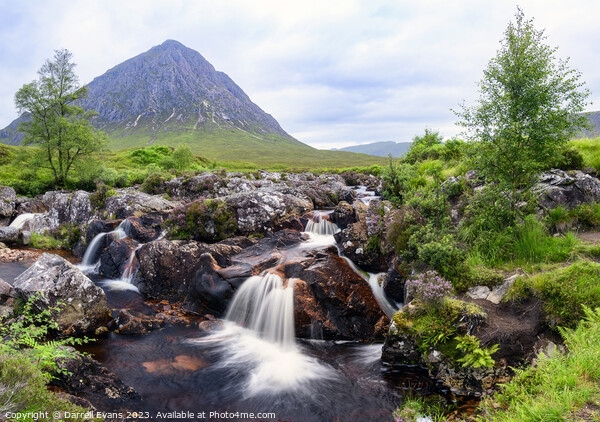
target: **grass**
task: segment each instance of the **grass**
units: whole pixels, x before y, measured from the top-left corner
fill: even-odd
[[[9,412],[17,412],[21,414],[30,414],[30,416],[17,419],[23,421],[49,421],[58,420],[52,417],[54,412],[84,413],[88,410],[63,400],[45,387],[49,377],[33,364],[24,355],[0,353],[0,415],[4,416]],[[42,412],[50,417],[33,417],[35,412]],[[77,418],[64,418],[63,420],[74,420]]]
[[[519,277],[510,291],[508,297],[513,299],[521,297],[533,295],[540,298],[544,304],[544,309],[551,325],[560,326],[575,327],[584,315],[582,305],[590,307],[600,307],[600,263],[588,260],[579,260],[570,265],[527,277]]]
[[[322,167],[330,167],[337,168],[342,167],[365,166],[384,163],[386,158],[341,151],[319,150],[298,142],[274,135],[260,139],[250,134],[231,129],[227,130],[188,131],[159,133],[156,139],[152,141],[153,145],[159,145],[177,146],[181,144],[188,144],[192,151],[212,161],[216,161],[226,168],[234,170],[243,169],[251,170],[261,168],[278,170],[291,169],[312,169]],[[146,147],[150,145],[151,137],[147,134],[135,134],[130,136],[122,137],[112,136],[109,142],[109,146],[112,151],[118,151],[135,147]]]
[[[584,321],[574,330],[560,330],[569,351],[567,354],[556,353],[548,357],[542,356],[537,365],[524,370],[518,370],[513,380],[504,386],[502,392],[484,401],[480,407],[481,413],[479,420],[484,421],[507,422],[561,421],[576,420],[575,413],[588,403],[600,404],[600,364],[600,307],[593,311],[586,307]],[[600,420],[600,415],[596,413],[595,418],[585,420]]]
[[[600,171],[600,136],[595,138],[589,138],[575,139],[570,141],[570,145],[580,152],[583,158],[585,167],[590,167],[596,170],[596,171]]]

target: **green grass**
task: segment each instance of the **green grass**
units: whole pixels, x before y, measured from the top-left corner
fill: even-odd
[[[548,357],[542,357],[536,366],[523,370],[518,370],[513,380],[504,386],[502,392],[483,402],[479,409],[483,409],[479,420],[499,422],[540,422],[578,420],[575,415],[578,410],[588,403],[600,405],[600,327],[600,307],[593,312],[589,309],[585,310],[586,318],[575,330],[562,330],[562,335],[569,352],[566,354],[556,353]],[[600,416],[597,410],[595,418],[586,420],[599,420]]]
[[[527,277],[519,277],[510,291],[508,297],[513,299],[533,295],[540,298],[543,302],[548,321],[555,326],[575,327],[584,315],[582,305],[590,307],[600,307],[600,264],[596,262],[587,260],[579,260],[570,265]]]
[[[585,167],[590,167],[600,172],[600,137],[595,138],[589,138],[575,139],[570,141],[570,145],[580,152],[583,157]]]
[[[188,144],[194,153],[216,162],[229,169],[246,169],[250,170],[261,168],[278,170],[289,169],[312,169],[322,167],[330,167],[334,168],[358,166],[365,166],[385,163],[385,158],[342,151],[319,150],[296,141],[292,141],[281,136],[273,135],[260,139],[250,134],[234,130],[208,131],[188,131],[159,133],[156,139],[152,141],[152,145],[159,145],[177,146],[181,144]],[[110,150],[116,151],[132,148],[148,147],[152,138],[147,134],[135,134],[124,137],[112,136],[109,141]]]

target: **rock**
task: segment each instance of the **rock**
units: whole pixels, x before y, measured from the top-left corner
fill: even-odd
[[[100,260],[99,273],[104,276],[111,279],[118,279],[122,276],[131,256],[135,251],[138,245],[131,238],[126,238],[110,241],[111,237],[107,235],[107,240],[108,246],[103,249],[100,255]]]
[[[50,230],[50,220],[49,215],[46,211],[46,213],[39,213],[35,214],[29,219],[25,221],[22,227],[22,230],[26,230],[32,233],[41,234],[47,234]]]
[[[115,218],[122,219],[129,217],[150,213],[157,213],[165,215],[176,206],[176,203],[165,199],[157,195],[151,195],[137,191],[132,188],[119,190],[117,195],[112,196],[106,199],[104,210],[105,214],[114,216]]]
[[[345,260],[337,255],[335,247],[326,250],[309,252],[307,258],[297,262],[287,262],[278,268],[288,280],[294,279],[294,306],[296,335],[300,337],[314,337],[316,328],[319,333],[317,338],[332,339],[374,340],[383,336],[384,332],[377,332],[375,328],[381,320],[385,318],[376,301],[367,282],[360,276],[354,272]]]
[[[345,229],[350,225],[356,222],[355,211],[349,203],[345,201],[339,202],[334,211],[331,218],[334,223],[337,224],[340,229]]]
[[[244,234],[271,232],[279,222],[284,220],[291,215],[300,215],[313,209],[312,203],[291,194],[286,194],[274,190],[264,189],[234,194],[223,198],[229,207],[235,211],[237,225],[240,232]]]
[[[381,272],[387,270],[387,265],[384,258],[380,252],[367,247],[367,243],[366,239],[357,234],[354,228],[355,224],[335,234],[334,237],[340,248],[341,253],[351,260],[363,270],[373,272]]]
[[[12,187],[4,186],[0,186],[0,220],[5,224],[7,224],[11,217],[15,212],[16,199],[17,199],[15,191]]]
[[[133,311],[121,309],[115,321],[116,328],[115,331],[117,334],[130,335],[141,335],[146,334],[150,331],[164,327],[165,321],[161,319],[150,317]]]
[[[23,245],[29,245],[29,244],[31,241],[31,232],[27,231],[28,230],[24,230],[20,232],[20,236],[21,242]]]
[[[504,280],[501,284],[496,286],[492,289],[486,286],[476,286],[472,287],[467,290],[466,295],[472,299],[479,300],[487,300],[495,304],[499,304],[512,286],[520,274],[516,274]]]
[[[19,237],[19,229],[12,227],[0,227],[0,242],[7,243],[13,243],[18,241]]]
[[[142,243],[146,243],[156,239],[161,235],[162,229],[163,216],[157,213],[152,213],[148,214],[144,214],[139,217],[129,217],[127,220],[127,224],[125,228],[126,233],[134,240]]]
[[[205,297],[207,283],[211,282],[207,279],[202,277],[201,269],[207,271],[206,258],[200,258],[203,254],[208,253],[214,258],[216,265],[221,266],[229,265],[231,256],[242,251],[239,247],[223,244],[208,245],[204,243],[193,241],[171,241],[164,239],[147,243],[138,250],[139,271],[134,281],[143,293],[151,297],[163,299],[178,303],[182,303],[187,310],[201,313],[207,310],[207,303],[213,303],[213,297]],[[214,268],[210,267],[210,276],[214,274]]]
[[[466,293],[467,296],[473,299],[481,300],[485,300],[491,292],[490,288],[486,286],[476,286],[469,288]]]
[[[0,278],[0,300],[10,298],[12,298],[16,297],[14,288],[9,284],[7,282]]]
[[[94,404],[97,408],[112,412],[124,411],[138,408],[141,399],[138,393],[131,387],[126,385],[113,373],[89,356],[79,356],[74,358],[62,359],[57,362],[59,371],[54,372],[50,385],[60,388],[70,394],[85,399]]]
[[[386,295],[393,300],[398,303],[403,303],[405,300],[405,293],[404,289],[406,278],[404,275],[399,273],[393,265],[392,265],[387,272],[383,282],[383,289]]]
[[[53,254],[43,253],[33,265],[15,279],[13,285],[18,295],[27,300],[41,293],[43,297],[38,297],[33,301],[34,309],[40,311],[61,306],[60,312],[53,311],[53,315],[60,329],[63,334],[73,334],[93,332],[100,325],[106,322],[112,316],[106,304],[106,297],[102,289],[98,287],[76,267],[61,257]]]
[[[41,195],[34,198],[22,197],[17,197],[16,202],[15,210],[15,214],[18,215],[26,213],[45,213],[49,210],[46,204],[45,204]]]
[[[560,205],[568,209],[572,209],[584,203],[591,203],[600,202],[600,180],[580,171],[567,172],[555,169],[548,172],[542,173],[539,177],[538,182],[534,189],[538,196],[538,204],[544,209],[548,210],[556,207]]]
[[[122,220],[113,219],[115,220],[93,220],[87,227],[85,239],[88,246],[96,236],[101,233],[105,233],[113,231],[118,227]]]
[[[53,191],[46,192],[43,196],[43,201],[48,210],[48,217],[49,229],[52,230],[66,223],[71,224],[80,225],[87,224],[90,220],[92,216],[92,209],[89,197],[90,193],[80,190],[75,192]]]

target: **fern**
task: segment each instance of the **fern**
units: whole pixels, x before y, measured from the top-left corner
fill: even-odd
[[[454,338],[458,341],[456,348],[466,354],[461,358],[457,359],[457,362],[462,363],[463,368],[468,366],[474,368],[487,367],[489,368],[494,366],[495,362],[491,355],[498,351],[499,347],[499,344],[494,345],[489,348],[481,348],[479,339],[471,334]]]

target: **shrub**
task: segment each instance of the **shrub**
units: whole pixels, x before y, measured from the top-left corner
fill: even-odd
[[[563,170],[573,170],[582,169],[584,166],[584,159],[582,154],[578,150],[573,147],[569,145],[564,145],[559,148],[555,157],[553,161],[549,163],[548,169],[553,168],[557,168]]]
[[[164,186],[166,181],[170,180],[170,175],[161,171],[157,171],[153,168],[148,170],[148,174],[141,186],[141,190],[146,193],[151,194],[158,194],[164,192]]]
[[[452,295],[453,291],[452,286],[448,281],[439,276],[437,272],[433,271],[429,271],[420,274],[414,279],[406,280],[405,289],[411,292],[415,299],[429,306],[439,306],[445,297]]]
[[[573,210],[573,213],[577,219],[579,223],[583,228],[592,229],[600,226],[600,203],[594,203],[592,204],[582,204]]]
[[[464,255],[462,249],[460,249],[453,236],[449,234],[445,234],[435,240],[418,245],[418,257],[425,263],[445,276],[449,276],[453,275],[455,267],[463,261]]]
[[[136,163],[145,166],[151,164],[157,164],[166,156],[170,156],[172,153],[172,149],[167,146],[156,145],[154,146],[137,149],[129,153],[129,157]]]
[[[90,202],[93,208],[100,210],[104,208],[107,199],[112,196],[116,195],[116,191],[109,186],[103,183],[96,186],[96,191],[89,196]]]
[[[415,162],[427,159],[437,159],[443,155],[445,149],[443,143],[443,139],[439,132],[429,129],[425,129],[424,135],[420,136],[418,135],[414,137],[410,148],[403,160],[413,165]]]
[[[234,235],[237,231],[237,225],[234,212],[224,201],[215,199],[201,199],[176,207],[169,217],[166,222],[171,237],[177,239],[192,239],[211,242],[223,240]]]

